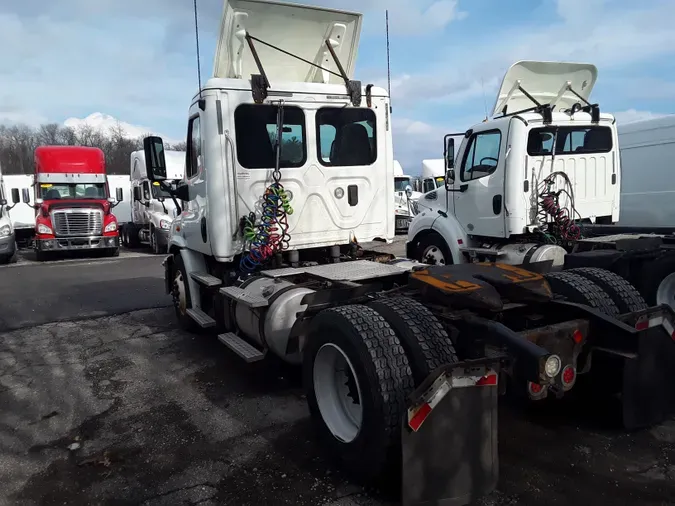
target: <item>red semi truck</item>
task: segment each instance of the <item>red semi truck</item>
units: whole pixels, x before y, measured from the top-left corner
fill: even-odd
[[[120,243],[117,220],[111,211],[122,199],[122,192],[118,189],[116,199],[110,197],[105,165],[104,153],[99,148],[75,146],[40,146],[35,151],[35,163],[34,182],[36,218],[34,247],[38,261],[42,261],[57,253],[76,250],[88,250],[104,252],[108,256],[118,256]]]

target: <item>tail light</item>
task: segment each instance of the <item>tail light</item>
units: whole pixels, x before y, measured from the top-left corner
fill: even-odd
[[[571,364],[564,367],[561,375],[561,379],[563,384],[564,389],[567,390],[571,388],[574,384],[576,380],[576,368]]]
[[[545,398],[548,394],[548,387],[529,381],[527,384],[527,391],[528,395],[531,400],[540,400]]]

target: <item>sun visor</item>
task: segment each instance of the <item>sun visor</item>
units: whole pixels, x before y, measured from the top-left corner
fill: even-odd
[[[363,16],[358,13],[265,0],[225,0],[220,30],[214,61],[213,77],[249,79],[251,75],[260,73],[245,37],[247,33],[260,40],[339,74],[339,70],[326,46],[326,40],[329,40],[349,79],[353,76]],[[310,82],[342,84],[342,79],[254,40],[254,45],[263,67],[272,86],[277,82]]]

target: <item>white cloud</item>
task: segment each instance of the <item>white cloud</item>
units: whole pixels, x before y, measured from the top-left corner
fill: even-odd
[[[666,114],[656,113],[648,111],[641,111],[634,109],[628,109],[628,110],[616,112],[614,115],[617,121],[617,124],[623,124],[666,116]]]
[[[440,102],[451,105],[487,94],[488,106],[493,106],[495,93],[507,68],[517,60],[588,61],[599,67],[601,81],[603,71],[614,70],[662,57],[672,56],[675,51],[675,34],[671,20],[675,18],[675,2],[653,2],[619,7],[614,3],[603,0],[557,0],[557,11],[560,18],[551,24],[521,25],[493,31],[483,44],[473,45],[465,52],[448,51],[449,57],[441,59],[423,73],[404,73],[392,77],[392,99],[409,104],[424,101]],[[650,96],[646,89],[643,96]],[[379,78],[378,83],[387,81]]]
[[[130,139],[135,139],[152,134],[162,136],[165,142],[173,144],[181,142],[177,140],[168,138],[150,127],[135,125],[122,121],[103,113],[97,112],[91,114],[84,118],[69,118],[64,121],[63,125],[77,131],[83,128],[88,127],[108,135],[114,129],[120,128],[125,138]]]

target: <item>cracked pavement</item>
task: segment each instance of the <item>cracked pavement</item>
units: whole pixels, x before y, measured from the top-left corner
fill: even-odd
[[[56,296],[59,281],[73,276],[71,264],[0,269],[0,315],[8,305],[5,279],[13,286],[11,308],[19,316],[0,332],[0,505],[263,505],[392,506],[388,499],[355,485],[324,460],[315,443],[297,370],[271,360],[249,365],[234,357],[211,335],[190,335],[175,327],[172,308],[155,308],[169,303],[161,288],[160,257],[129,259],[94,268],[80,265],[77,296]],[[607,406],[561,403],[522,410],[500,405],[500,481],[498,491],[480,501],[480,505],[560,505],[597,503],[655,505],[675,504],[675,421],[630,434],[611,426]],[[122,300],[105,315],[78,319],[78,305],[95,313],[109,299]],[[36,317],[32,308],[50,306],[50,314]],[[43,321],[50,315],[59,315],[58,321]]]

